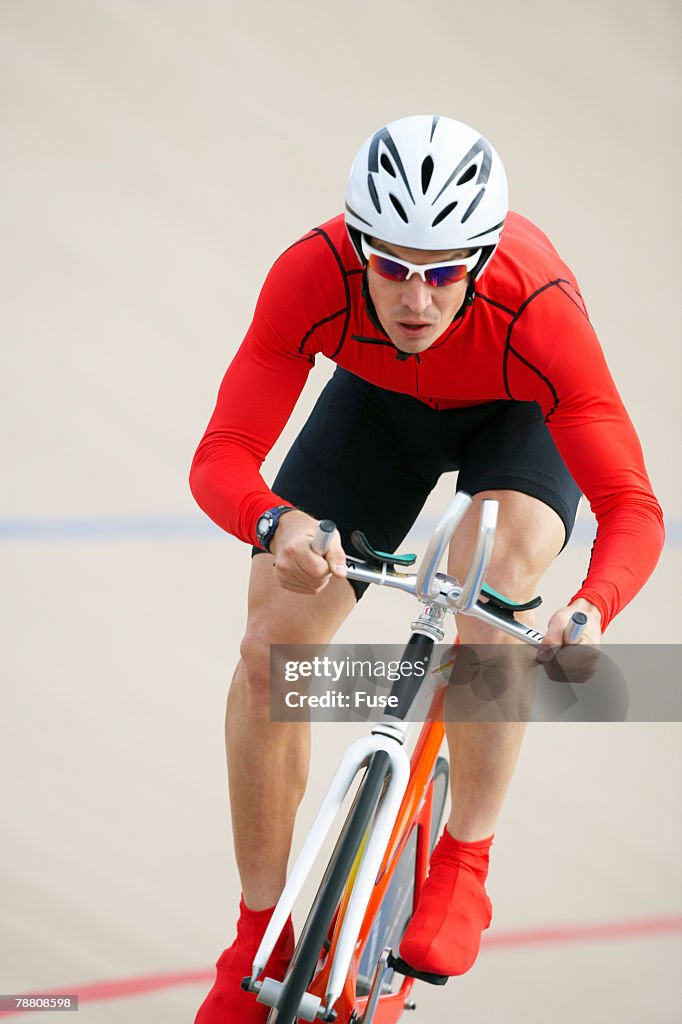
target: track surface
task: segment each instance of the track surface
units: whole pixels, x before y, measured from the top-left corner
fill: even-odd
[[[0,528],[2,623],[0,992],[81,991],[80,1022],[191,1023],[219,952],[232,938],[239,888],[228,825],[222,734],[224,698],[243,624],[248,551],[205,525],[187,493],[186,472],[225,367],[243,336],[261,280],[278,253],[303,231],[340,210],[347,165],[363,138],[379,124],[409,112],[440,112],[474,123],[491,137],[507,163],[514,206],[541,224],[576,271],[617,381],[639,430],[654,483],[673,528],[663,562],[643,595],[612,625],[611,641],[672,644],[678,640],[679,540],[678,394],[679,156],[677,145],[679,8],[673,2],[578,0],[564,12],[539,0],[491,1],[481,11],[443,0],[422,9],[406,2],[238,5],[182,0],[5,0],[0,11],[0,86],[4,151],[2,164],[3,510]],[[436,1021],[671,1024],[680,1020],[682,756],[679,724],[532,726],[496,837],[490,886],[496,918],[475,971],[437,992],[418,984],[414,1024]],[[369,594],[339,639],[399,641],[413,609],[399,595]],[[313,769],[296,836],[298,847],[342,749],[364,728],[322,725],[315,728]],[[543,587],[547,610],[576,588],[590,555],[588,517]],[[329,372],[320,366],[266,468],[270,476]],[[424,511],[432,521],[448,498],[453,480],[445,479]]]

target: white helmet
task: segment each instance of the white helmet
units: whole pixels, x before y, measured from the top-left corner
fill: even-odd
[[[479,276],[498,244],[508,209],[507,181],[501,159],[488,141],[471,127],[449,118],[429,115],[417,115],[394,121],[373,134],[362,146],[353,163],[347,185],[345,213],[346,225],[361,262],[365,262],[360,245],[361,233],[397,246],[428,250],[482,249],[481,257],[472,274],[473,279]]]

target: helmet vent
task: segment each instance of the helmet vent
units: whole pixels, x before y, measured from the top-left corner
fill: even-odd
[[[395,178],[397,177],[396,172],[390,160],[387,155],[383,153],[380,160],[381,165],[391,176]]]
[[[483,197],[485,190],[483,186],[479,191],[467,209],[462,218],[462,223],[466,222],[469,218],[474,212]]]
[[[455,201],[446,206],[435,218],[432,223],[432,227],[436,226],[440,223],[457,207],[458,203],[459,202]]]
[[[402,205],[396,197],[391,193],[390,195],[390,199],[396,211],[402,220],[406,223],[408,223],[408,218],[406,213]]]
[[[469,167],[462,175],[458,180],[456,184],[460,185],[464,184],[469,181],[475,176],[477,169],[475,164]]]
[[[431,156],[427,156],[422,163],[421,172],[421,179],[422,193],[426,194],[431,180],[434,168],[433,160]]]
[[[371,174],[368,174],[368,190],[373,204],[378,214],[381,214],[381,206],[374,182]]]

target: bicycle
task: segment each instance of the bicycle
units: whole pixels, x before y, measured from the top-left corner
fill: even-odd
[[[405,1009],[414,1008],[410,995],[415,979],[443,985],[448,977],[419,972],[393,953],[408,923],[428,873],[429,857],[435,843],[447,796],[449,772],[447,759],[438,755],[445,735],[442,718],[444,686],[437,687],[410,759],[404,749],[410,727],[405,721],[427,684],[435,643],[444,640],[443,621],[447,612],[474,616],[533,646],[539,646],[544,635],[514,619],[514,614],[539,606],[541,597],[522,604],[508,600],[483,581],[493,550],[498,508],[497,501],[483,500],[477,543],[464,583],[437,571],[442,556],[470,504],[471,497],[459,491],[446,510],[432,535],[418,573],[407,573],[417,556],[377,552],[362,533],[355,532],[352,542],[363,557],[347,556],[348,578],[399,589],[415,596],[425,607],[415,622],[401,661],[401,676],[390,691],[398,703],[373,725],[370,736],[355,741],[344,755],[292,870],[242,987],[271,1008],[267,1024],[295,1024],[296,1020],[364,1024],[396,1024]],[[259,977],[346,795],[361,769],[366,769],[324,874],[283,982]],[[336,527],[330,520],[320,522],[313,547],[322,554]],[[587,623],[587,616],[575,612],[568,641],[575,642]],[[398,988],[391,987],[396,976],[403,976]],[[424,673],[407,669],[425,665]]]

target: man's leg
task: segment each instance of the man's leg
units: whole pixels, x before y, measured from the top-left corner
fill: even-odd
[[[284,885],[296,813],[307,784],[310,744],[310,724],[270,722],[270,644],[327,643],[355,605],[355,593],[348,582],[333,578],[321,593],[308,597],[283,590],[275,578],[271,556],[259,553],[252,561],[246,633],[241,645],[241,655],[228,696],[226,720],[226,741],[230,800],[235,850],[242,891],[236,941],[218,959],[216,981],[198,1012],[195,1024],[264,1024],[269,1009],[239,987],[241,978],[250,972],[251,963]],[[293,950],[293,930],[290,922],[280,937],[266,968],[266,975],[282,979]]]
[[[417,970],[438,974],[462,974],[472,966],[479,949],[481,931],[489,925],[492,910],[484,886],[492,834],[515,768],[526,726],[525,722],[468,722],[444,721],[451,766],[451,811],[445,833],[434,851],[429,879],[414,917],[400,945],[401,956]],[[477,494],[467,515],[454,537],[447,572],[463,581],[476,540],[482,499],[493,498],[500,502],[495,548],[486,582],[519,604],[535,597],[541,577],[561,549],[566,536],[562,520],[549,506],[530,496],[512,491],[490,491]],[[471,617],[458,616],[458,633],[463,644],[512,645],[520,642]],[[533,626],[532,612],[519,617]]]
[[[308,597],[284,591],[274,577],[271,557],[259,554],[253,558],[249,593],[248,618],[239,661],[228,696],[226,720],[226,741],[230,802],[236,859],[246,905],[255,911],[273,906],[283,889],[296,813],[307,784],[310,750],[310,723],[270,721],[270,644],[328,643],[356,603],[352,587],[344,580],[332,579],[322,593]]]
[[[549,506],[530,496],[512,491],[487,491],[475,496],[468,514],[454,538],[448,568],[450,574],[462,580],[475,545],[482,501],[487,498],[499,501],[498,525],[493,556],[486,580],[492,587],[520,604],[536,596],[541,578],[561,550],[565,537],[565,529],[560,517]],[[526,726],[525,722],[472,723],[444,722],[450,755],[452,807],[447,829],[460,840],[473,841],[490,835],[494,830],[517,760]],[[458,633],[462,644],[517,645],[519,641],[474,618],[460,615],[457,620]],[[528,625],[535,625],[533,612],[518,616]]]

